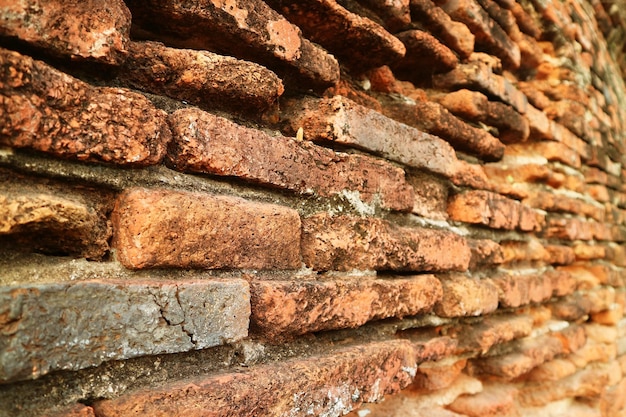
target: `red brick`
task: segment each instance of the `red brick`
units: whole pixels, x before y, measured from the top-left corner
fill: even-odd
[[[430,0],[411,0],[410,5],[413,19],[418,20],[433,34],[443,41],[447,45],[459,54],[463,58],[469,57],[474,50],[474,44],[475,38],[467,26],[460,22],[453,21],[442,9],[438,7]]]
[[[400,318],[429,312],[442,295],[441,283],[433,275],[420,275],[408,278],[374,279],[368,277],[356,279],[326,280],[268,281],[252,280],[251,287],[252,322],[264,337],[273,338],[286,334],[295,335],[324,330],[358,327],[369,321],[393,317]]]
[[[53,184],[19,176],[13,172],[0,170],[0,239],[8,241],[12,248],[54,254],[66,254],[93,259],[99,259],[106,255],[109,249],[108,241],[111,236],[111,229],[106,218],[106,213],[109,208],[106,197],[85,189],[71,188],[64,184]]]
[[[531,190],[528,197],[523,202],[532,207],[552,212],[565,212],[587,216],[599,221],[604,221],[605,215],[605,210],[603,206],[598,204],[594,204],[559,193],[537,190]]]
[[[37,283],[3,287],[0,291],[3,343],[0,353],[3,358],[0,368],[0,382],[35,378],[56,370],[76,370],[101,364],[103,361],[126,359],[139,356],[190,351],[237,341],[247,336],[250,311],[248,284],[242,280],[219,281],[204,278],[169,281],[136,278],[132,280],[114,279],[51,283]]]
[[[497,23],[492,20],[484,9],[479,4],[472,0],[464,0],[456,1],[448,0],[439,5],[455,20],[460,21],[466,24],[475,36],[476,46],[495,55],[503,61],[506,65],[512,69],[518,68],[520,64],[520,54],[519,47],[510,39],[506,33]]]
[[[451,410],[470,417],[495,417],[514,413],[516,409],[516,405],[517,389],[511,386],[496,384],[485,384],[481,392],[473,395],[467,394],[459,396],[455,401],[448,406]]]
[[[507,198],[491,192],[476,190],[472,190],[457,194],[450,198],[448,204],[448,215],[452,220],[474,224],[481,224],[491,228],[512,230],[517,229],[526,231],[537,230],[541,230],[542,224],[542,219],[540,215],[516,201]]]
[[[443,288],[443,297],[435,306],[435,313],[440,316],[445,317],[477,316],[489,313],[496,310],[498,306],[498,289],[490,279],[481,279],[469,278],[461,275],[441,276],[440,278]]]
[[[578,370],[577,366],[567,359],[557,358],[539,365],[522,377],[523,381],[542,382],[544,383],[548,381],[556,381],[573,374]]]
[[[526,11],[519,3],[515,2],[512,5],[511,10],[515,17],[520,30],[538,40],[543,32],[537,23]]]
[[[438,74],[433,77],[433,83],[436,88],[454,89],[465,88],[472,90],[478,90],[488,95],[496,97],[505,103],[511,105],[519,114],[525,114],[528,107],[528,101],[525,95],[515,87],[512,83],[502,76],[494,74],[489,66],[483,62],[479,61],[470,61],[470,62],[459,65],[453,70],[445,74]]]
[[[350,12],[333,0],[314,0],[306,2],[298,2],[290,0],[269,0],[268,3],[301,29],[306,37],[319,44],[341,59],[343,63],[350,65],[361,71],[383,65],[389,65],[403,57],[406,51],[402,43],[378,24],[369,19]]]
[[[164,190],[133,189],[123,193],[117,200],[112,219],[114,230],[114,242],[119,260],[128,268],[139,269],[154,267],[211,268],[295,269],[301,266],[299,245],[300,233],[300,221],[298,213],[294,210],[275,205],[252,202],[237,198]]]
[[[447,214],[446,210],[449,190],[449,184],[445,181],[433,175],[415,171],[407,173],[407,181],[413,187],[414,193],[414,202],[412,212],[421,216],[440,220],[447,219]]]
[[[573,249],[577,260],[585,260],[604,259],[606,256],[606,250],[604,246],[596,245],[590,245],[582,243],[575,243]]]
[[[490,161],[500,159],[504,153],[505,146],[496,138],[486,131],[472,126],[464,122],[449,112],[440,104],[428,101],[419,101],[411,104],[395,100],[384,105],[384,111],[387,116],[413,127],[443,138],[457,149],[477,155],[483,159]]]
[[[284,90],[281,80],[271,71],[257,64],[205,51],[170,48],[156,42],[131,42],[129,46],[129,56],[118,76],[122,82],[130,87],[156,94],[164,95],[194,104],[206,109],[225,110],[239,114],[247,114],[259,119],[266,113],[270,115],[278,112],[278,98]]]
[[[95,0],[81,1],[51,1],[29,0],[22,2],[3,2],[2,7],[2,24],[0,34],[5,37],[14,37],[49,54],[76,60],[85,60],[114,65],[122,63],[126,57],[131,23],[131,14],[122,0],[114,0],[104,3]]]
[[[469,120],[473,122],[480,122],[497,128],[499,133],[498,138],[505,143],[509,143],[522,142],[529,138],[530,131],[529,124],[527,120],[510,107],[502,103],[488,100],[487,96],[479,92],[472,91],[465,89],[460,90],[447,94],[440,100],[441,104],[454,114],[458,116]]]
[[[554,290],[552,280],[538,274],[516,275],[518,274],[502,274],[492,279],[493,283],[498,287],[499,299],[500,306],[507,308],[517,307],[533,303],[540,303],[549,300],[552,296]]]
[[[563,144],[558,142],[545,142],[528,142],[520,144],[512,144],[507,147],[505,154],[513,156],[537,156],[539,155],[546,158],[549,162],[561,162],[574,168],[581,168],[581,163],[580,154]]]
[[[336,60],[322,49],[301,36],[300,30],[261,0],[252,0],[235,4],[225,7],[221,2],[210,0],[202,0],[193,4],[182,0],[166,1],[129,0],[127,3],[133,17],[133,24],[144,37],[163,41],[170,45],[185,48],[214,51],[218,53],[265,64],[288,83],[305,88],[326,88],[339,80],[339,66]]]
[[[181,109],[170,115],[169,120],[175,138],[169,146],[168,159],[174,167],[182,171],[206,173],[236,177],[249,181],[295,191],[302,194],[314,194],[326,197],[356,192],[361,200],[369,204],[379,200],[382,207],[409,212],[414,204],[413,188],[404,179],[404,171],[383,161],[365,156],[340,153],[306,142],[301,142],[281,136],[270,136],[262,131],[241,126],[221,117],[195,109]]]
[[[93,406],[98,416],[159,415],[182,416],[203,414],[216,416],[247,415],[297,415],[306,410],[314,415],[337,415],[344,414],[366,402],[380,401],[384,395],[394,393],[407,386],[415,374],[416,369],[415,348],[407,340],[395,340],[339,349],[326,355],[288,361],[254,367],[243,372],[227,373],[168,383],[157,388],[138,390],[114,399],[95,402]]]
[[[563,299],[550,304],[549,306],[555,318],[574,322],[584,318],[592,308],[590,300],[586,299],[580,294],[575,293]]]
[[[531,238],[529,240],[523,241],[504,241],[500,242],[504,258],[504,262],[533,261],[543,261],[548,255],[542,244],[537,239]]]
[[[468,239],[468,243],[470,247],[471,253],[470,270],[482,267],[487,267],[502,264],[505,260],[502,248],[499,244],[489,239]]]
[[[406,75],[408,79],[418,82],[424,79],[428,79],[432,73],[446,72],[455,68],[459,61],[455,53],[429,33],[415,29],[411,29],[394,35],[405,45],[406,51],[405,57],[393,66],[396,71]]]
[[[306,266],[318,271],[359,269],[364,270],[426,271],[467,270],[470,258],[470,251],[466,241],[463,237],[447,231],[412,227],[403,227],[378,218],[362,218],[343,215],[334,217],[326,213],[318,213],[303,220],[302,253]]]
[[[574,252],[572,248],[568,246],[556,245],[545,245],[544,247],[547,252],[546,261],[551,264],[556,265],[567,265],[573,263],[575,260],[575,256]]]
[[[420,168],[449,177],[453,175],[459,167],[454,148],[439,138],[391,119],[342,97],[337,96],[330,99],[308,99],[288,101],[282,115],[286,119],[285,134],[294,135],[301,126],[304,132],[304,138],[316,141],[332,141],[337,143],[362,149],[415,168]]]
[[[416,389],[421,390],[430,391],[442,389],[448,387],[454,383],[466,365],[468,359],[455,360],[451,365],[449,361],[433,362],[426,362],[419,365],[417,372],[412,385],[407,389],[412,390]]]
[[[484,317],[480,322],[460,325],[454,325],[446,330],[446,334],[459,340],[459,345],[458,354],[475,353],[485,354],[493,347],[503,343],[529,335],[533,328],[533,318],[526,314],[503,314]]]
[[[171,136],[165,120],[165,112],[158,110],[143,96],[125,89],[102,87],[93,87],[53,68],[44,63],[8,50],[0,49],[0,66],[3,70],[0,81],[0,144],[18,148],[25,148],[48,153],[55,156],[83,161],[104,162],[134,166],[145,166],[159,163],[165,153],[165,147]]]
[[[593,240],[593,227],[591,222],[586,222],[576,218],[565,218],[549,217],[545,228],[544,229],[544,237],[549,238],[554,238],[568,240]]]

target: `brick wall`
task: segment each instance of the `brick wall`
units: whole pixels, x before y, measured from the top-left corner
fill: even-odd
[[[620,0],[245,0],[125,0],[30,0],[0,2],[0,416],[391,416],[489,417],[626,415],[626,188],[623,183],[626,117],[626,3]]]

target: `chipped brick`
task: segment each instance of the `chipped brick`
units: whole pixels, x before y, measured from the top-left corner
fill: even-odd
[[[221,117],[195,109],[182,109],[170,115],[169,120],[175,138],[169,146],[168,159],[176,169],[188,172],[197,172],[236,177],[253,182],[295,191],[302,194],[315,194],[326,197],[340,195],[344,192],[356,192],[363,201],[370,204],[379,199],[382,206],[393,210],[410,211],[414,204],[413,188],[404,179],[404,171],[383,161],[365,156],[340,153],[313,144],[307,141],[303,142],[280,136],[270,136],[262,131],[241,126]]]
[[[333,0],[316,0],[305,2],[297,2],[290,0],[269,0],[268,3],[301,29],[307,38],[323,46],[347,64],[351,64],[361,71],[371,68],[390,64],[402,58],[407,50],[402,43],[378,24],[369,19],[350,12]]]
[[[216,268],[293,269],[300,267],[299,241],[300,237],[300,221],[298,213],[294,210],[275,205],[252,202],[237,198],[164,190],[150,190],[138,188],[126,191],[118,198],[113,214],[114,242],[119,260],[128,268],[137,269],[156,267],[202,268],[212,269]]]
[[[326,88],[339,80],[339,66],[336,60],[322,49],[303,38],[298,28],[290,23],[261,0],[254,0],[233,3],[230,7],[222,7],[220,2],[204,0],[192,4],[182,0],[166,1],[128,0],[127,4],[133,15],[133,23],[139,32],[150,37],[178,47],[208,50],[264,64],[277,73],[289,85],[295,84],[305,88]]]
[[[455,401],[448,406],[451,410],[470,417],[496,417],[509,414],[516,412],[516,406],[517,390],[515,387],[497,384],[484,384],[482,392],[475,394],[467,394],[459,396]]]
[[[270,114],[278,112],[278,98],[284,90],[281,80],[271,71],[257,64],[205,51],[170,48],[156,42],[131,42],[129,49],[129,56],[118,76],[121,81],[133,88],[186,101],[207,109],[227,110],[239,114],[247,114],[259,118],[266,113]]]
[[[505,260],[502,248],[498,243],[488,239],[467,239],[471,250],[470,270],[482,267],[487,267],[502,264]]]
[[[188,415],[200,409],[216,416],[239,415],[253,415],[259,412],[269,415],[288,415],[307,410],[316,415],[346,413],[364,402],[377,402],[385,395],[394,393],[407,386],[413,378],[416,367],[416,349],[405,339],[344,348],[325,355],[302,359],[295,359],[276,364],[258,366],[244,372],[230,373],[173,382],[155,389],[138,390],[114,399],[95,402],[93,406],[98,416],[128,416],[138,412],[145,415],[164,415],[177,416]]]
[[[252,322],[265,337],[274,338],[281,335],[295,335],[324,330],[358,327],[371,320],[393,317],[400,318],[428,312],[442,295],[441,283],[433,275],[419,275],[407,278],[375,279],[368,278],[332,280],[263,281],[255,280],[251,282]]]
[[[327,213],[320,213],[303,219],[302,252],[305,264],[316,271],[361,269],[366,270],[425,271],[466,270],[470,259],[470,251],[465,239],[449,231],[399,226],[378,218],[362,218],[347,216],[332,216]]]
[[[58,1],[29,0],[22,2],[6,2],[2,4],[2,25],[0,25],[0,35],[15,38],[50,54],[65,58],[117,65],[123,62],[127,54],[131,21],[131,14],[122,0],[113,0],[103,3],[96,0],[78,1]]]
[[[451,70],[458,65],[459,61],[456,55],[447,47],[430,34],[420,30],[412,29],[394,35],[406,46],[406,53],[403,59],[393,66],[398,71],[404,73],[412,80],[417,81],[434,73],[446,72]]]
[[[199,280],[154,281],[146,279],[67,282],[5,286],[0,290],[3,343],[0,353],[0,382],[35,378],[55,370],[75,370],[97,365],[108,360],[117,360],[146,355],[179,352],[205,348],[239,340],[246,336],[250,311],[248,285],[244,280],[217,281],[204,278]]]
[[[0,65],[2,69],[0,90],[0,144],[18,148],[25,148],[47,153],[59,157],[83,161],[103,162],[133,166],[145,166],[159,163],[165,153],[165,147],[171,136],[165,120],[165,112],[158,110],[143,96],[125,89],[104,87],[93,87],[53,68],[44,63],[8,50],[0,49]]]
[[[491,348],[500,344],[527,336],[531,333],[533,326],[533,320],[531,316],[523,314],[504,314],[506,315],[487,316],[477,323],[453,326],[446,331],[448,335],[458,337],[459,341],[459,349],[457,353],[481,352],[483,354],[487,353]]]
[[[304,138],[319,141],[332,141],[340,144],[357,147],[382,156],[391,160],[403,163],[412,167],[420,168],[449,177],[454,175],[459,166],[454,149],[444,141],[437,137],[400,123],[342,97],[337,96],[330,99],[305,99],[288,102],[283,114],[286,121],[284,129],[287,134],[294,135],[301,126],[304,131]]]

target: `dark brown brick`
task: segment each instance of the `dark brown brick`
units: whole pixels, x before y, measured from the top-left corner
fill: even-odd
[[[283,335],[295,335],[324,330],[359,327],[368,321],[393,317],[400,318],[429,312],[442,294],[440,281],[431,275],[419,275],[414,277],[404,278],[377,279],[369,277],[354,279],[328,280],[266,281],[252,280],[251,286],[252,322],[264,337],[274,338]]]
[[[337,61],[322,49],[301,36],[300,30],[271,8],[261,0],[254,0],[233,3],[223,8],[221,2],[207,0],[191,3],[182,0],[168,1],[128,0],[127,4],[133,15],[133,24],[142,36],[163,41],[168,44],[179,47],[212,51],[260,63],[267,66],[275,72],[288,84],[294,84],[301,88],[326,88],[339,80],[339,67]]]
[[[464,23],[453,21],[447,13],[437,6],[430,0],[411,0],[410,5],[413,19],[418,21],[424,25],[429,31],[440,39],[463,58],[468,58],[474,50],[474,45],[475,37]]]
[[[505,143],[509,143],[522,142],[529,138],[530,131],[529,124],[527,120],[509,106],[498,102],[490,101],[483,93],[462,89],[461,90],[447,94],[441,99],[441,104],[454,114],[460,117],[465,118],[473,122],[480,122],[498,128],[498,138]]]
[[[78,1],[58,1],[29,0],[22,2],[6,2],[1,5],[0,35],[6,37],[14,37],[49,54],[76,60],[85,60],[117,65],[123,62],[126,57],[131,23],[131,14],[122,0],[112,0],[105,3],[96,0]]]
[[[182,109],[170,115],[169,120],[174,137],[169,147],[168,158],[175,168],[184,171],[231,176],[276,187],[295,191],[302,194],[314,194],[326,197],[348,193],[356,193],[360,199],[367,203],[378,201],[385,208],[409,212],[414,205],[413,188],[406,182],[404,171],[383,161],[365,156],[340,153],[313,144],[307,141],[301,142],[281,136],[270,136],[262,131],[241,126],[221,117],[195,109]]]
[[[415,168],[420,168],[449,177],[455,174],[459,166],[454,149],[441,139],[386,117],[375,111],[368,109],[340,96],[329,99],[313,99],[293,100],[288,103],[283,115],[286,123],[284,127],[286,134],[294,135],[301,126],[304,132],[304,138],[316,141],[333,141],[341,144],[360,148]]]
[[[131,42],[129,46],[129,55],[118,77],[123,83],[133,88],[182,100],[199,106],[206,109],[224,110],[238,114],[246,114],[260,119],[265,113],[267,118],[278,112],[278,98],[284,90],[281,80],[271,71],[257,64],[205,51],[169,48],[158,42]]]
[[[98,416],[129,416],[135,414],[181,416],[194,414],[199,410],[214,417],[238,415],[297,415],[308,409],[312,415],[342,415],[366,402],[377,402],[385,395],[394,393],[407,386],[416,374],[418,350],[407,340],[394,340],[344,348],[322,356],[293,360],[255,367],[242,372],[223,374],[173,382],[154,389],[139,390],[111,400],[96,401],[93,406]]]
[[[378,218],[362,218],[346,216],[332,216],[327,213],[319,213],[303,220],[302,252],[305,264],[315,270],[349,270],[353,269],[370,270],[425,271],[466,270],[470,259],[470,251],[465,239],[451,232],[440,230],[406,227],[402,227]]]
[[[146,355],[179,352],[205,348],[239,340],[247,336],[250,309],[248,283],[240,279],[227,281],[203,279],[170,281],[141,279],[131,280],[108,280],[31,284],[3,287],[0,291],[0,330],[4,336],[0,351],[0,381],[4,382],[16,380],[36,378],[55,370],[75,370],[97,365],[105,361],[124,359]]]
[[[488,14],[478,3],[473,0],[449,0],[443,2],[440,6],[455,20],[465,23],[476,37],[475,41],[477,46],[497,56],[508,66],[513,69],[517,69],[520,65],[520,54],[519,47],[511,40],[503,29],[495,22],[491,18]]]
[[[300,235],[300,221],[298,213],[294,210],[279,206],[252,202],[232,197],[207,195],[196,193],[161,190],[133,189],[123,193],[118,199],[112,217],[114,232],[114,242],[119,260],[128,268],[137,269],[156,267],[202,268],[214,269],[219,268],[294,269],[301,266],[299,245]]]
[[[125,89],[104,87],[96,88],[57,70],[44,63],[8,50],[0,49],[0,144],[18,148],[25,148],[48,153],[55,156],[83,161],[103,162],[135,166],[144,166],[159,163],[165,153],[166,145],[171,136],[165,120],[165,112],[158,110],[143,96]]]
[[[362,71],[383,65],[389,65],[403,57],[406,51],[404,45],[381,26],[368,18],[360,16],[349,11],[333,0],[313,0],[305,2],[300,2],[289,0],[270,0],[267,2],[293,23],[299,27],[307,38],[329,50],[333,55],[340,58],[342,62],[352,66],[358,71]]]
[[[435,313],[440,316],[445,317],[477,316],[489,313],[495,311],[498,307],[498,289],[490,279],[482,279],[470,278],[460,275],[440,276],[443,288],[443,298],[435,305]]]

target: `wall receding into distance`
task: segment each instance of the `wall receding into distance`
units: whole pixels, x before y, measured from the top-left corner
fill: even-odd
[[[523,417],[528,416],[609,417],[626,415],[626,134],[626,2],[617,0],[28,0],[0,2],[0,416],[176,416]]]

